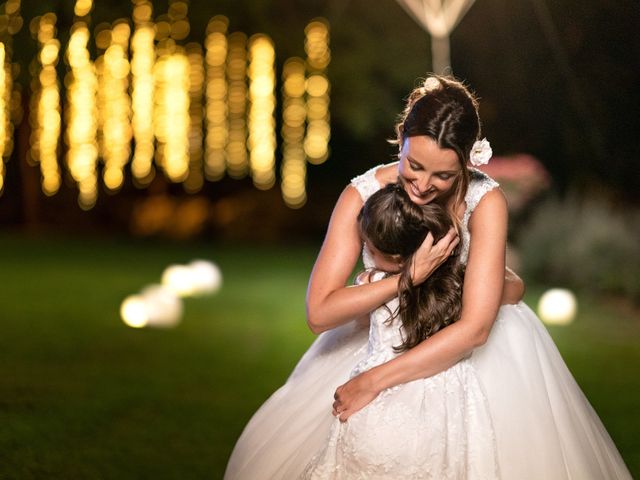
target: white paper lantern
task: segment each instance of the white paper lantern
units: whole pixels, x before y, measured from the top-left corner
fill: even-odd
[[[560,325],[565,325],[571,323],[575,318],[577,311],[577,302],[574,294],[570,290],[557,288],[551,289],[544,293],[541,297],[538,304],[538,312],[541,319],[547,324]]]

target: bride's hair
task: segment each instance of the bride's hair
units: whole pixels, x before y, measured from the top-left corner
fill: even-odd
[[[461,81],[449,76],[430,75],[424,81],[422,85],[414,89],[407,98],[405,107],[396,126],[396,138],[391,142],[399,145],[401,150],[406,138],[416,136],[426,136],[435,141],[440,148],[455,150],[459,161],[461,172],[451,190],[451,194],[437,200],[442,204],[449,203],[449,214],[455,219],[455,210],[463,202],[469,183],[467,164],[474,143],[480,136],[479,104],[475,96]],[[446,202],[452,195],[455,202]]]
[[[390,321],[399,314],[404,328],[403,344],[393,347],[397,351],[408,350],[436,332],[457,320],[461,311],[464,268],[459,261],[456,251],[420,285],[414,286],[411,277],[411,267],[413,256],[430,231],[436,242],[446,234],[452,225],[451,219],[444,208],[433,203],[425,205],[414,204],[402,186],[396,183],[390,184],[373,194],[365,203],[358,216],[358,225],[362,237],[382,253],[398,258],[402,264],[398,289],[399,305],[397,312],[393,312]]]

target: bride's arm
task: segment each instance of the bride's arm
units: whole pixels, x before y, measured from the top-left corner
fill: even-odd
[[[392,360],[359,375],[337,389],[334,413],[340,412],[340,418],[343,422],[351,415],[366,405],[384,389],[414,380],[429,377],[447,369],[468,355],[474,349],[486,341],[500,306],[505,278],[505,254],[507,227],[507,210],[505,197],[498,188],[485,195],[474,211],[470,222],[471,242],[463,289],[463,305],[461,317],[457,322],[441,330],[415,347]]]
[[[362,245],[357,226],[357,217],[363,203],[359,193],[353,186],[347,186],[341,195],[333,211],[325,239],[311,274],[306,297],[307,322],[313,333],[320,333],[365,315],[397,295],[398,283],[398,275],[394,275],[379,281],[357,286],[347,286],[347,281],[355,266],[362,249]],[[457,243],[456,233],[452,232],[430,248],[419,268],[419,273],[425,278],[446,259]]]

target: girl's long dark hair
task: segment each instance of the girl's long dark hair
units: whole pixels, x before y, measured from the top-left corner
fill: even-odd
[[[400,316],[404,329],[403,344],[393,347],[398,352],[408,350],[446,326],[454,322],[460,317],[462,302],[462,289],[464,270],[455,252],[420,285],[414,286],[411,277],[411,267],[414,254],[430,231],[436,242],[444,236],[452,226],[452,221],[448,213],[442,206],[432,203],[420,206],[413,203],[401,185],[395,183],[388,185],[372,195],[365,203],[358,217],[358,222],[361,235],[377,249],[385,254],[400,257],[402,264],[398,290],[399,298],[399,308],[392,317]]]

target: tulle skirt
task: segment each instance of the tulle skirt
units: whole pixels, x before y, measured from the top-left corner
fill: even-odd
[[[253,416],[242,433],[232,453],[224,476],[224,480],[271,480],[282,479],[290,480],[298,478],[310,460],[324,445],[334,419],[332,412],[333,396],[336,388],[347,381],[354,366],[367,356],[368,329],[353,322],[321,334],[302,357],[285,384],[268,399]]]
[[[486,344],[474,351],[471,358],[486,392],[496,433],[501,476],[505,479],[593,480],[600,479],[632,479],[630,474],[611,438],[568,369],[547,330],[532,310],[524,302],[502,307]]]
[[[580,480],[631,479],[630,474],[609,435],[567,368],[550,336],[535,314],[523,303],[501,307],[488,341],[464,361],[484,392],[494,432],[498,463],[493,477],[508,480]],[[313,459],[323,452],[339,427],[331,412],[334,389],[348,380],[355,365],[367,356],[367,330],[352,323],[320,335],[302,358],[284,386],[277,390],[254,415],[236,444],[225,473],[225,480],[298,479]],[[443,477],[426,467],[413,477],[439,480]],[[360,418],[374,419],[375,401],[360,412]],[[445,430],[442,434],[448,439],[447,455],[451,454],[455,437]],[[357,471],[325,478],[364,478]],[[399,472],[389,471],[385,478],[396,479]],[[415,466],[424,464],[425,458],[413,459]],[[463,461],[455,457],[444,462],[449,464]],[[461,452],[467,451],[467,445],[458,445]],[[459,442],[465,442],[469,437],[462,435]],[[441,457],[430,463],[443,463]],[[430,409],[424,409],[424,415],[430,415]]]

